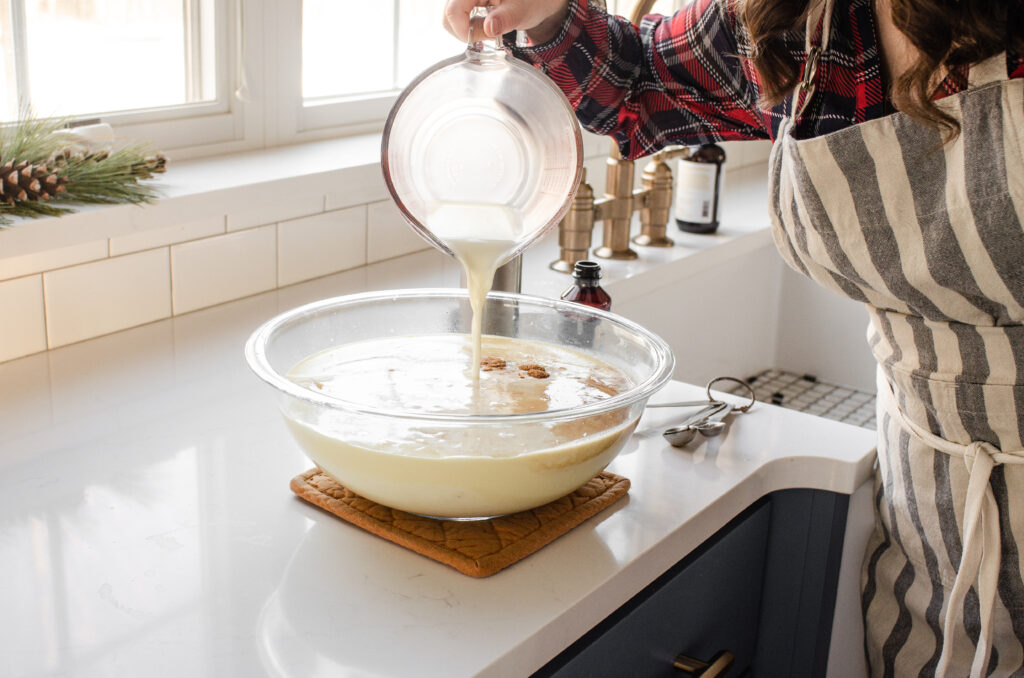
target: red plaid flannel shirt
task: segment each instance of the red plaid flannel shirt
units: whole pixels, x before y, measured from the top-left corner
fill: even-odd
[[[653,14],[643,18],[639,27],[588,5],[588,0],[570,0],[569,14],[558,35],[547,44],[512,48],[515,55],[542,68],[568,97],[585,129],[615,138],[624,157],[639,158],[670,144],[692,144],[723,140],[774,139],[782,120],[790,115],[790,99],[766,110],[759,106],[760,91],[756,70],[744,56],[749,54],[748,38],[736,15],[733,0],[696,0],[669,18]],[[884,76],[871,0],[837,0],[833,13],[829,49],[821,56],[816,79],[816,92],[793,133],[806,139],[889,114],[885,99]],[[785,38],[793,58],[802,64],[806,57],[803,31]],[[967,84],[961,73],[950,75],[940,89],[944,96],[961,91]],[[1024,77],[1024,58],[1010,53],[1008,61],[1010,77]]]

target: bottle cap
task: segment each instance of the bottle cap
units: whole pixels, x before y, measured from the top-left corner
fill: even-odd
[[[596,280],[601,278],[601,271],[600,266],[597,262],[585,260],[575,262],[573,276],[581,279],[592,280]]]

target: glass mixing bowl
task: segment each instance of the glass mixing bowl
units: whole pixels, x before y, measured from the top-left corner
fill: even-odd
[[[610,397],[578,407],[523,414],[467,415],[369,407],[302,386],[286,376],[297,363],[314,354],[339,345],[391,337],[446,334],[468,334],[472,315],[466,290],[424,289],[365,293],[318,301],[280,314],[259,327],[248,340],[245,351],[249,365],[260,378],[276,389],[281,413],[306,455],[330,476],[354,492],[383,505],[421,515],[449,518],[483,518],[534,508],[572,492],[602,470],[622,448],[639,419],[649,397],[667,383],[675,366],[671,350],[661,338],[625,318],[575,303],[516,294],[492,293],[486,299],[484,335],[523,339],[564,346],[607,363],[627,376],[632,386]]]
[[[445,242],[444,220],[431,217],[454,207],[499,206],[515,212],[517,218],[509,238],[517,243],[506,259],[520,253],[562,218],[568,209],[581,176],[583,156],[581,132],[570,103],[554,83],[535,68],[509,55],[499,41],[493,45],[478,36],[486,8],[477,7],[472,21],[470,41],[465,53],[441,62],[419,75],[398,97],[386,122],[382,143],[382,168],[387,186],[405,219],[417,233],[443,252],[454,254]],[[483,218],[475,228],[486,240],[488,227],[499,228]]]

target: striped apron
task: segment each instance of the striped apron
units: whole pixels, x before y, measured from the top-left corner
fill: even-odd
[[[878,426],[875,527],[862,568],[862,598],[868,661],[874,676],[1024,676],[1024,572],[1020,553],[1024,538],[1024,182],[1024,79],[1007,80],[1005,54],[972,67],[969,89],[938,104],[962,123],[960,137],[944,146],[940,133],[899,113],[811,139],[796,139],[788,120],[780,132],[771,157],[773,232],[779,251],[790,266],[837,293],[862,301],[869,308],[868,340],[878,364]],[[830,0],[808,20],[808,59],[803,90],[793,97],[797,120],[813,93],[813,81],[828,76],[827,48]]]

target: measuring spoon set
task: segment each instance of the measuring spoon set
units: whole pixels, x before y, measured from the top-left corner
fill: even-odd
[[[702,407],[698,411],[688,417],[680,424],[665,429],[661,435],[674,447],[684,447],[694,440],[698,433],[703,437],[715,437],[722,433],[727,425],[725,420],[731,413],[746,413],[756,401],[753,389],[745,381],[731,377],[716,377],[708,383],[706,388],[707,400],[700,400],[666,403],[648,404],[647,408],[680,407]],[[722,381],[729,381],[743,386],[748,392],[751,401],[742,406],[736,406],[716,399],[711,395],[712,385]]]

